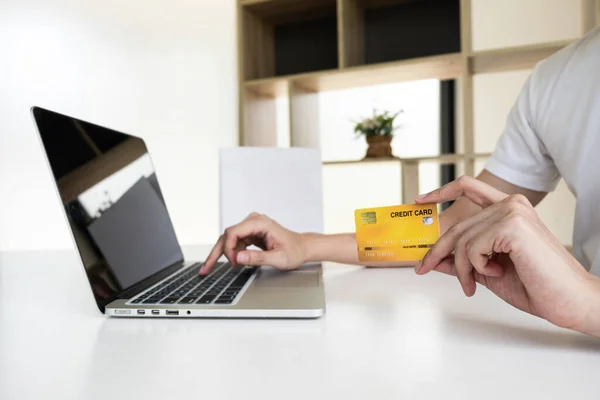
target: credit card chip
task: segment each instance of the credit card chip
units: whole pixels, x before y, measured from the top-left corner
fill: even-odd
[[[377,223],[376,212],[364,212],[360,214],[361,219],[361,223],[364,225],[371,224],[375,224]]]

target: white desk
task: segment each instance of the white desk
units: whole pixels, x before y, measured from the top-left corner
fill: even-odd
[[[474,298],[466,299],[454,279],[437,274],[418,278],[411,269],[370,269],[326,264],[327,315],[320,320],[204,320],[110,319],[98,313],[75,255],[69,252],[0,253],[0,399],[86,399],[246,399],[478,399],[600,399],[600,341],[556,328],[541,320],[516,311],[480,288]],[[203,256],[205,248],[188,249],[187,255]]]

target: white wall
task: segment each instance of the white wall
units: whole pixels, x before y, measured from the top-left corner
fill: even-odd
[[[235,0],[126,0],[1,0],[0,9],[0,250],[44,248],[68,248],[72,245],[29,113],[31,105],[42,106],[145,138],[157,169],[157,173],[180,240],[184,244],[213,242],[218,232],[218,176],[217,147],[237,145],[237,72]]]

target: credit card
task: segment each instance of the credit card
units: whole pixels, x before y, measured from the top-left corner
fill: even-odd
[[[436,204],[402,205],[361,209],[355,210],[356,235],[359,261],[421,261],[427,252],[440,237],[438,213]]]

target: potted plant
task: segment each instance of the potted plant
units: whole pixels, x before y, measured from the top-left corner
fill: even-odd
[[[375,109],[372,116],[362,120],[355,125],[354,132],[359,136],[364,135],[368,144],[366,158],[393,157],[392,153],[391,142],[393,138],[394,131],[399,127],[394,125],[395,118],[403,111],[393,114],[387,111],[379,113]]]

